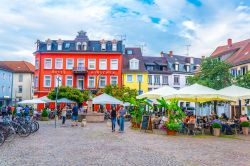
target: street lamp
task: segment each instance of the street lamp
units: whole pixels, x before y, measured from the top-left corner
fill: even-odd
[[[58,94],[59,88],[59,84],[61,80],[59,76],[56,76],[57,85],[56,88],[56,103],[55,101],[56,108],[54,113],[55,125],[55,129],[56,127],[56,122],[58,107],[57,106]]]

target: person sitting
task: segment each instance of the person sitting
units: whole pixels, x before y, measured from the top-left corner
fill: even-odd
[[[225,113],[222,113],[220,119],[222,121],[228,121],[228,118]]]
[[[241,115],[240,120],[240,122],[243,122],[248,121],[248,117],[244,115]]]
[[[190,118],[187,124],[189,132],[188,133],[188,134],[193,135],[194,134],[194,130],[196,122],[196,120],[195,116],[190,116]]]

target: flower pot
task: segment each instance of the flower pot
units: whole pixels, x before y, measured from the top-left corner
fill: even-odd
[[[173,136],[176,135],[176,131],[174,130],[168,130],[167,128],[166,133],[167,131],[167,135]]]
[[[249,129],[248,127],[242,127],[243,135],[248,135]]]
[[[41,117],[41,121],[48,121],[50,119],[47,117]]]
[[[213,132],[214,136],[218,136],[216,137],[220,136],[220,128],[213,128]]]
[[[137,122],[132,122],[132,128],[140,128],[140,124],[136,123]]]

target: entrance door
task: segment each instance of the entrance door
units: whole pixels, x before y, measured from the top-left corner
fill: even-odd
[[[84,88],[84,77],[82,76],[78,76],[77,79],[77,89],[83,90]]]

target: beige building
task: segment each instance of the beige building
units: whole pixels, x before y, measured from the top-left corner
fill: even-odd
[[[13,74],[12,96],[12,103],[14,104],[19,101],[32,99],[33,98],[34,90],[34,72],[35,68],[31,63],[24,61],[0,61],[0,67],[3,68],[10,70]]]

